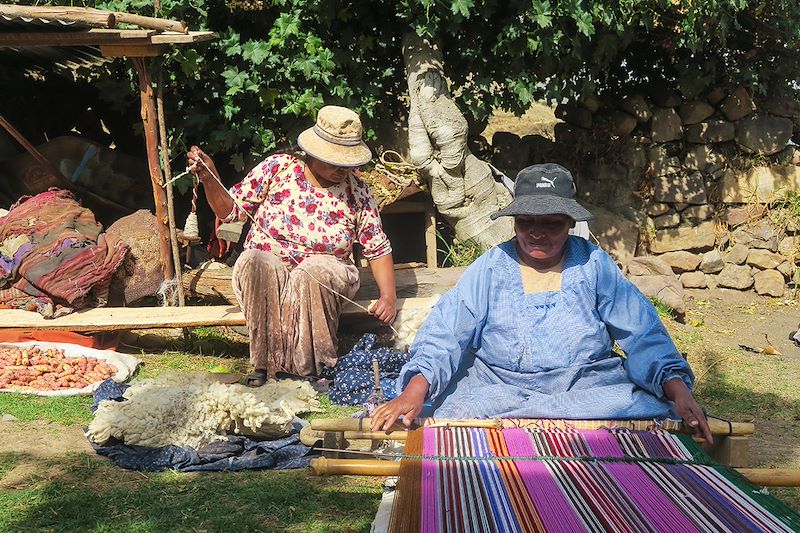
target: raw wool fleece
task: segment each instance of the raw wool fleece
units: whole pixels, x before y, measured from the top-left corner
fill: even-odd
[[[431,298],[431,306],[424,308],[408,309],[406,310],[402,309],[398,312],[394,323],[397,330],[394,340],[394,345],[396,349],[403,351],[408,351],[414,340],[418,331],[431,312],[433,308],[440,298],[440,294],[434,294]]]
[[[113,438],[130,445],[157,447],[172,445],[198,449],[231,433],[261,438],[275,439],[290,434],[292,430],[292,421],[297,414],[320,410],[315,392],[309,383],[289,380],[271,381],[258,388],[251,388],[236,384],[228,385],[220,383],[207,374],[172,373],[153,379],[138,381],[124,392],[127,402],[101,401],[86,434],[93,442],[104,445]]]

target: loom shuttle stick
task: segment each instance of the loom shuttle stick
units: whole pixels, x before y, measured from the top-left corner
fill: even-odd
[[[515,427],[540,427],[544,428],[565,427],[572,425],[586,429],[592,426],[594,422],[594,427],[601,427],[611,425],[610,421],[567,421],[544,419],[465,419],[459,420],[426,418],[417,421],[427,427],[471,427],[492,428]],[[342,431],[369,432],[371,419],[367,418],[361,419],[349,418],[345,419],[318,419],[311,422],[312,429],[320,431]],[[709,416],[708,421],[712,434],[717,435],[729,435],[742,436],[754,434],[754,423],[730,422]],[[643,430],[653,427],[654,423],[650,420],[637,420],[633,421],[616,421],[612,423],[617,427],[627,427],[631,429]],[[391,433],[406,432],[407,428],[401,424],[394,424],[387,433],[387,439]],[[676,421],[664,421],[664,429],[668,430],[679,429]]]
[[[333,459],[322,457],[311,460],[310,466],[315,474],[320,476],[333,475],[361,475],[384,476],[395,476],[399,474],[400,466],[399,462],[391,460],[363,459]],[[735,470],[753,484],[766,487],[800,487],[800,469],[780,468],[776,469],[758,468],[740,468]]]

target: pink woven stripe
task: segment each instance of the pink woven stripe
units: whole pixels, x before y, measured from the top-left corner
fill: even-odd
[[[420,531],[423,533],[429,532],[434,533],[442,530],[439,518],[439,507],[437,483],[438,467],[438,462],[434,460],[422,460],[421,495],[421,502]],[[431,428],[423,428],[423,455],[435,457],[438,453],[436,430]]]
[[[546,465],[539,461],[518,461],[516,464],[524,484],[547,531],[569,533],[583,531],[587,531],[582,521],[578,518],[574,509],[553,479]],[[512,428],[502,431],[510,456],[530,457],[539,455],[532,445],[529,433],[523,429]]]

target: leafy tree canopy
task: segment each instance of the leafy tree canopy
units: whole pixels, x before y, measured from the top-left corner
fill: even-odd
[[[167,121],[177,139],[190,143],[203,142],[210,152],[227,153],[239,171],[276,146],[291,140],[323,104],[336,103],[356,108],[369,125],[403,119],[406,87],[401,43],[404,32],[415,31],[440,45],[459,105],[472,120],[483,121],[495,107],[521,112],[534,100],[588,96],[617,98],[634,87],[651,84],[676,86],[689,99],[713,86],[743,84],[758,92],[797,78],[800,35],[800,3],[795,0],[436,0],[161,0],[157,13],[151,0],[111,0],[86,3],[92,7],[186,20],[191,28],[217,31],[219,40],[196,48],[177,47],[165,57]],[[124,88],[110,76],[99,79],[105,98],[132,105],[137,95],[128,63],[114,63],[129,81]]]

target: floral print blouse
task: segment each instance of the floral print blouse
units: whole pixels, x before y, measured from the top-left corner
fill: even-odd
[[[305,178],[303,162],[292,155],[278,154],[269,157],[253,168],[241,182],[229,189],[235,200],[233,209],[223,222],[244,221],[247,217],[245,210],[258,222],[252,225],[244,245],[246,249],[253,248],[270,252],[281,258],[289,266],[295,266],[311,254],[329,254],[342,261],[351,262],[352,247],[356,238],[362,248],[364,257],[370,261],[391,253],[391,245],[382,228],[377,206],[367,185],[352,173],[343,181],[326,188],[317,188]]]

